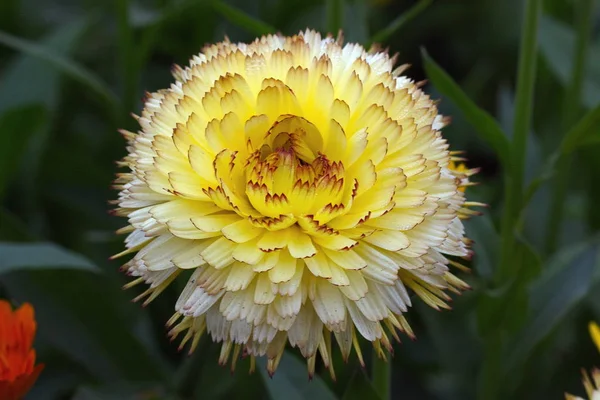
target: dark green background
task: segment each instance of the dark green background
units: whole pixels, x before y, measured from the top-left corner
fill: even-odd
[[[248,41],[271,27],[287,35],[308,27],[324,32],[340,20],[347,40],[368,44],[376,34],[417,3],[409,0],[345,0],[340,14],[329,14],[323,0],[227,0],[220,2],[201,0],[0,0],[0,297],[34,304],[38,319],[37,351],[46,368],[28,399],[184,399],[189,398],[356,399],[377,398],[369,382],[370,347],[364,343],[367,371],[360,369],[355,354],[346,365],[335,350],[337,382],[332,382],[325,370],[310,384],[297,352],[290,350],[272,381],[263,372],[247,375],[247,361],[242,361],[234,374],[217,365],[218,347],[204,338],[195,357],[189,358],[167,339],[164,324],[170,316],[180,288],[175,284],[146,309],[130,302],[140,289],[120,290],[127,280],[108,257],[123,249],[122,238],[113,233],[127,222],[107,214],[117,193],[109,188],[117,170],[115,161],[125,155],[125,144],[117,128],[137,129],[129,114],[140,112],[142,93],[167,87],[172,80],[169,70],[173,63],[183,64],[205,44],[222,40],[225,34],[234,41]],[[553,227],[550,203],[556,184],[552,179],[544,183],[524,211],[519,243],[526,251],[526,282],[520,292],[509,285],[491,285],[500,253],[499,223],[503,208],[502,170],[494,149],[484,142],[480,130],[467,122],[465,110],[435,90],[440,78],[425,75],[421,47],[447,72],[478,107],[488,111],[506,132],[511,132],[518,53],[524,4],[521,0],[437,0],[385,38],[382,45],[399,54],[399,62],[413,64],[407,73],[413,80],[431,79],[425,89],[441,101],[440,110],[454,121],[444,132],[454,150],[466,150],[469,166],[483,169],[474,179],[481,185],[469,189],[469,197],[490,204],[484,215],[468,222],[467,234],[476,241],[472,274],[459,273],[474,289],[454,299],[452,311],[436,312],[418,301],[407,315],[418,338],[397,343],[393,360],[392,399],[471,399],[482,393],[484,367],[490,360],[490,332],[496,333],[501,350],[496,381],[499,399],[560,399],[566,391],[583,394],[579,370],[600,364],[600,357],[587,334],[587,322],[600,319],[600,272],[597,261],[597,233],[600,226],[600,146],[594,141],[578,149],[569,166],[562,225]],[[583,1],[545,0],[539,28],[539,46],[532,129],[526,157],[526,182],[548,171],[544,164],[572,123],[564,124],[565,95],[571,74],[577,15]],[[577,120],[600,101],[600,2],[596,1],[582,95],[574,108]],[[558,246],[544,246],[551,229],[557,229]],[[490,299],[498,299],[506,308],[499,313]],[[592,125],[590,135],[600,135],[598,125]]]

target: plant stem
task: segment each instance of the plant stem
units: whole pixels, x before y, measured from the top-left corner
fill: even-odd
[[[525,4],[525,11],[519,55],[513,136],[509,157],[510,162],[505,171],[505,202],[501,230],[502,237],[501,260],[494,278],[496,286],[500,287],[517,278],[521,271],[522,258],[515,252],[516,238],[515,233],[523,201],[525,164],[527,145],[527,137],[530,130],[533,101],[533,95],[536,72],[537,48],[537,34],[541,8],[541,0],[527,0]],[[495,400],[501,397],[502,385],[501,376],[498,372],[502,370],[502,325],[485,337],[485,366],[481,373],[478,398],[488,400]],[[504,297],[513,296],[513,290],[508,290]]]
[[[327,28],[328,32],[336,36],[338,32],[343,26],[343,11],[344,13],[343,4],[343,0],[327,0],[326,4],[326,8]]]
[[[391,360],[387,360],[380,358],[377,354],[377,350],[374,349],[372,359],[372,379],[373,385],[381,400],[389,400],[391,392]]]
[[[501,262],[497,278],[500,284],[519,272],[520,265],[513,260],[515,237],[514,230],[523,200],[523,191],[527,138],[530,129],[533,103],[533,95],[536,71],[537,49],[537,35],[541,6],[541,0],[527,0],[519,56],[513,137],[510,154],[511,165],[506,172],[505,183],[505,206],[502,224],[502,245]]]
[[[498,398],[500,397],[498,392],[501,385],[500,379],[502,370],[501,367],[502,345],[501,334],[495,330],[485,339],[484,348],[485,356],[483,360],[478,389],[477,398],[483,400]]]
[[[575,25],[578,26],[573,67],[571,73],[571,80],[564,99],[561,131],[565,133],[577,122],[581,109],[581,97],[586,68],[589,39],[591,35],[594,0],[580,0],[580,6],[576,11]],[[556,249],[562,226],[565,203],[572,158],[564,156],[558,163],[549,216],[545,248],[547,254],[553,253]]]

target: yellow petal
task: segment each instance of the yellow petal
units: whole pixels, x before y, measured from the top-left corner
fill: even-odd
[[[205,239],[220,236],[220,232],[205,232],[200,230],[192,223],[190,219],[174,219],[176,220],[171,220],[166,223],[169,230],[172,234],[178,237],[185,239],[190,239],[194,240]]]
[[[363,240],[374,245],[390,251],[397,251],[405,249],[411,244],[407,236],[403,233],[399,231],[387,230],[383,230],[374,233],[364,238]]]
[[[290,233],[290,237],[288,243],[288,248],[289,252],[293,258],[306,258],[314,256],[316,254],[317,250],[313,244],[310,236],[303,232],[298,229],[293,229]]]
[[[175,194],[182,197],[197,200],[205,200],[206,196],[203,191],[203,184],[202,179],[192,172],[191,173],[175,171],[168,174],[168,180],[173,189]]]
[[[257,113],[267,115],[272,122],[277,119],[280,115],[292,114],[290,115],[302,115],[296,98],[291,89],[283,84],[275,87],[273,86],[269,86],[260,91],[257,97],[256,108]]]
[[[209,202],[201,202],[184,199],[177,199],[156,205],[150,208],[149,213],[158,221],[164,223],[171,220],[180,219],[188,219],[191,217],[198,217],[208,215],[220,211],[220,208]]]
[[[330,278],[332,277],[331,269],[329,265],[329,261],[323,252],[317,252],[314,257],[304,259],[305,264],[313,275],[317,277]]]
[[[349,106],[352,111],[356,111],[355,110],[362,95],[363,90],[363,86],[362,82],[358,76],[357,72],[352,71],[349,79],[342,85],[338,85],[337,87],[339,91],[338,97],[342,100]]]
[[[353,134],[348,141],[347,152],[345,159],[345,165],[347,169],[354,164],[360,157],[364,152],[367,146],[368,142],[368,134],[365,128]]]
[[[313,236],[314,242],[321,246],[329,249],[338,251],[342,250],[346,250],[351,248],[357,244],[357,242],[341,234],[331,234],[333,235]]]
[[[237,243],[243,243],[255,238],[261,234],[264,230],[251,224],[247,219],[243,219],[231,224],[226,226],[221,230],[224,236],[233,241]]]
[[[223,237],[221,237],[214,242],[204,250],[201,254],[205,261],[209,264],[216,269],[220,269],[225,267],[229,265],[234,262],[234,260],[231,255],[232,255],[233,251],[237,245],[234,243]]]
[[[356,179],[358,182],[358,188],[356,192],[356,197],[364,193],[368,190],[371,189],[377,180],[377,175],[375,165],[369,158],[367,160],[354,164],[352,168],[348,170],[348,177],[352,179]]]
[[[340,123],[333,119],[329,120],[329,128],[327,132],[325,145],[323,152],[328,158],[333,161],[339,161],[343,160],[345,155],[347,143],[346,139],[346,135]]]
[[[257,244],[260,249],[264,251],[271,251],[285,247],[288,243],[288,236],[289,234],[287,230],[282,231],[268,231],[259,239]]]
[[[240,244],[238,244],[233,251],[232,256],[234,260],[242,262],[252,265],[257,265],[263,258],[265,254],[257,245],[257,239]]]
[[[342,251],[334,251],[324,248],[322,249],[328,257],[330,259],[336,264],[344,269],[355,270],[359,270],[365,268],[367,265],[366,261],[358,255],[355,251],[351,249]]]
[[[200,241],[192,241],[188,249],[180,253],[172,259],[173,264],[177,266],[178,268],[187,269],[195,268],[201,265],[205,264],[205,260],[202,258],[201,254],[204,249],[210,245],[210,241],[204,240]]]
[[[234,213],[228,213],[224,214],[209,215],[198,217],[191,218],[192,223],[200,230],[206,232],[220,232],[223,228],[236,222],[240,221],[240,216]]]
[[[244,132],[246,143],[249,147],[248,152],[260,149],[263,143],[264,138],[266,133],[270,128],[271,124],[267,115],[263,114],[253,116],[245,122]]]
[[[339,99],[335,99],[331,107],[330,111],[330,115],[331,119],[335,121],[342,127],[346,126],[349,120],[351,115],[350,108],[344,101]]]
[[[400,231],[410,230],[422,222],[427,214],[419,209],[398,209],[396,208],[390,212],[376,218],[369,219],[365,224],[366,225],[381,229]],[[437,206],[434,202],[433,204]]]
[[[329,281],[332,285],[339,286],[347,286],[351,283],[344,269],[334,263],[328,263],[331,270],[331,277]]]
[[[296,271],[297,260],[290,255],[287,251],[281,251],[280,253],[279,260],[275,266],[271,269],[268,272],[269,279],[274,283],[286,282],[292,279]]]
[[[255,272],[263,272],[268,271],[274,267],[277,263],[279,261],[280,251],[271,251],[273,252],[266,253],[262,259],[252,267]]]
[[[195,145],[191,145],[189,148],[188,155],[189,162],[194,171],[198,174],[198,176],[204,180],[208,186],[214,185],[216,186],[217,182],[214,175],[213,165],[214,155],[209,153],[207,150]]]
[[[340,286],[339,289],[349,300],[356,301],[364,297],[368,291],[368,287],[366,281],[360,271],[346,270],[346,275],[349,280],[349,284],[345,286]]]

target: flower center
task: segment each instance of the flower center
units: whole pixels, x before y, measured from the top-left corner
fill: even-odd
[[[272,151],[276,151],[279,149],[291,150],[298,159],[308,164],[312,163],[323,148],[323,140],[320,132],[314,125],[303,118],[295,116],[285,115],[273,124],[265,136],[265,146]]]
[[[264,216],[273,217],[288,215],[297,217],[303,215],[314,214],[327,205],[337,204],[341,201],[344,190],[344,167],[341,161],[331,162],[321,151],[323,147],[323,139],[318,129],[308,121],[300,117],[285,115],[275,122],[266,134],[263,145],[248,157],[245,170],[247,185],[246,194],[252,206]]]

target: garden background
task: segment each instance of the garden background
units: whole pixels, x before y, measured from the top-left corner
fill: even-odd
[[[181,289],[173,285],[147,308],[130,301],[141,289],[120,290],[129,279],[118,271],[121,262],[108,259],[123,248],[123,237],[114,233],[127,222],[108,214],[117,193],[109,187],[118,169],[114,162],[125,155],[125,143],[117,128],[137,129],[131,114],[140,112],[144,92],[168,87],[172,63],[183,65],[206,44],[222,40],[249,41],[266,32],[293,34],[308,27],[324,32],[343,30],[346,42],[377,43],[399,55],[399,63],[412,65],[405,74],[418,81],[428,79],[425,87],[453,123],[443,131],[453,150],[465,150],[469,167],[482,167],[473,180],[480,185],[468,188],[470,199],[490,204],[481,216],[467,221],[467,235],[475,241],[471,274],[459,273],[474,289],[454,298],[452,311],[436,311],[419,302],[406,314],[418,339],[403,337],[393,356],[391,399],[561,399],[565,391],[583,394],[580,369],[600,365],[600,357],[587,334],[588,321],[600,321],[600,268],[598,261],[600,218],[600,1],[587,0],[144,0],[1,0],[0,11],[0,296],[17,304],[27,301],[34,305],[38,324],[36,352],[46,367],[28,399],[217,399],[221,398],[322,399],[378,399],[383,394],[370,383],[371,353],[363,346],[368,367],[362,370],[354,354],[346,365],[335,350],[336,383],[323,370],[309,383],[303,359],[291,348],[271,380],[262,365],[250,376],[243,361],[234,373],[217,365],[219,348],[205,336],[192,358],[168,340],[164,326]]]

